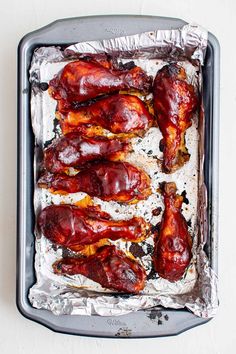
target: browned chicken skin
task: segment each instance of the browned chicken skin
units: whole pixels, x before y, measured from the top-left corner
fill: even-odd
[[[149,224],[141,217],[134,217],[128,220],[117,221],[112,219],[109,214],[101,211],[99,207],[91,206],[84,208],[71,205],[50,205],[42,210],[38,216],[38,226],[44,236],[56,244],[75,250],[80,246],[93,244],[103,239],[117,240],[120,239],[133,242],[139,242],[148,237],[150,230]]]
[[[53,98],[60,101],[60,106],[68,107],[75,102],[80,103],[91,99],[103,94],[108,94],[122,90],[131,88],[142,91],[147,91],[150,87],[150,79],[142,69],[136,66],[128,70],[118,70],[112,67],[112,61],[109,68],[94,59],[89,61],[85,60],[78,60],[67,64],[49,83],[49,91]]]
[[[169,183],[165,183],[163,187],[163,192],[165,208],[155,246],[153,258],[154,266],[156,271],[161,277],[173,282],[177,281],[182,277],[190,262],[192,255],[191,251],[192,245],[192,240],[188,231],[187,223],[181,212],[181,208],[183,200],[182,196],[176,194],[176,184],[171,182]]]
[[[54,263],[53,268],[56,274],[72,275],[81,274],[98,283],[104,288],[115,290],[119,292],[132,293],[138,293],[145,287],[146,273],[143,267],[136,261],[126,256],[125,253],[119,250],[114,246],[103,246],[95,254],[85,258],[64,258]]]
[[[143,101],[136,96],[123,94],[116,94],[111,96],[101,99],[96,102],[86,106],[81,107],[77,109],[67,111],[62,114],[58,111],[57,116],[60,120],[61,127],[64,134],[74,131],[78,131],[85,134],[89,126],[98,126],[108,130],[115,134],[124,133],[128,134],[141,135],[153,124],[153,116],[150,114]]]
[[[76,133],[71,133],[54,140],[53,143],[48,148],[44,150],[44,158],[43,165],[46,170],[53,173],[60,173],[67,172],[70,167],[77,169],[79,169],[88,162],[104,159],[111,160],[121,160],[131,148],[128,142],[116,139],[111,139],[104,137],[98,137],[88,138]]]
[[[186,78],[186,73],[184,69],[176,64],[171,64],[163,67],[157,74],[153,84],[154,100],[154,110],[157,117],[158,124],[163,136],[163,168],[164,172],[169,173],[173,172],[182,166],[185,162],[189,160],[189,155],[185,143],[185,132],[191,125],[191,115],[196,110],[198,101],[193,85],[187,83]]]
[[[51,189],[51,191],[63,193],[69,193],[84,192],[93,197],[97,197],[107,201],[113,200],[114,201],[123,202],[136,201],[146,199],[151,193],[149,176],[143,171],[127,162],[120,162],[102,161],[100,162],[95,162],[90,165],[88,165],[80,172],[74,176],[68,176],[64,174],[52,174],[47,172],[42,175],[38,182],[39,187]]]

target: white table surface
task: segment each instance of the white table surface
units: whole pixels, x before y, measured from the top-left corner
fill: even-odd
[[[236,184],[235,178],[236,168],[236,44],[234,37],[236,25],[236,0],[127,0],[110,1],[106,0],[69,0],[65,1],[35,0],[20,1],[6,0],[0,3],[1,50],[0,59],[0,183],[0,348],[0,354],[77,353],[88,354],[127,353],[133,351],[137,354],[154,352],[164,354],[169,353],[231,354],[236,353],[234,342],[236,335],[236,219],[235,194]],[[135,339],[121,340],[85,338],[54,333],[46,328],[24,318],[18,311],[15,304],[16,210],[16,59],[17,45],[22,36],[59,18],[101,14],[124,14],[155,15],[177,17],[190,22],[197,22],[216,35],[221,45],[221,125],[220,148],[220,211],[219,274],[220,280],[219,287],[220,307],[216,317],[208,323],[188,331],[176,337],[149,339]]]

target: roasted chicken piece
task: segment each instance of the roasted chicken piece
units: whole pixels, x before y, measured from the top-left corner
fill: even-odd
[[[192,240],[188,230],[187,222],[181,212],[181,208],[183,200],[182,196],[176,194],[176,187],[175,183],[171,182],[169,183],[165,183],[163,187],[163,192],[165,208],[155,245],[153,259],[155,270],[161,277],[173,282],[179,280],[183,275],[190,262],[192,255],[191,251],[192,245]]]
[[[42,188],[47,188],[54,192],[58,192],[62,194],[69,193],[84,192],[93,197],[97,197],[107,201],[128,202],[146,199],[151,193],[149,176],[142,170],[126,162],[122,162],[100,161],[88,165],[75,176],[70,176],[63,174],[52,174],[46,171],[39,179],[38,186]]]
[[[167,173],[171,173],[181,167],[185,162],[189,160],[189,156],[188,151],[185,145],[185,132],[191,125],[191,115],[197,109],[198,98],[193,86],[187,82],[185,69],[175,64],[171,64],[163,67],[156,75],[153,86],[154,100],[154,109],[161,132],[163,136],[162,144],[163,152],[163,170]]]
[[[150,225],[141,217],[134,217],[128,220],[119,221],[113,220],[109,214],[101,211],[99,207],[95,206],[90,206],[83,208],[71,205],[50,205],[42,210],[38,216],[38,226],[44,236],[54,243],[71,249],[76,250],[79,246],[92,244],[104,239],[116,240],[121,239],[133,242],[140,242],[148,236],[150,232]]]
[[[130,89],[132,88],[141,91],[148,91],[151,83],[151,78],[139,67],[135,66],[129,69],[118,70],[112,66],[112,61],[109,68],[101,62],[91,59],[93,60],[78,60],[67,64],[49,83],[49,91],[53,98],[60,101],[60,106],[69,107],[76,102],[78,103],[83,102],[96,97],[102,94],[109,94],[121,90]]]
[[[132,293],[138,293],[145,287],[146,273],[143,267],[136,261],[126,256],[126,254],[118,249],[114,246],[103,246],[95,254],[85,258],[64,258],[54,263],[53,267],[55,274],[72,275],[81,274],[98,283],[104,288],[115,290],[119,292]]]
[[[143,101],[136,96],[121,94],[117,94],[101,99],[89,105],[81,107],[75,110],[70,110],[62,114],[57,111],[57,117],[59,118],[62,130],[64,134],[74,131],[78,131],[85,134],[89,126],[98,126],[108,130],[114,134],[123,133],[137,135],[141,135],[152,125],[153,117],[149,112]]]
[[[44,150],[44,158],[43,165],[46,170],[53,173],[60,173],[67,172],[70,167],[77,169],[79,169],[88,162],[104,159],[111,160],[121,160],[131,148],[130,144],[127,141],[115,139],[111,139],[104,137],[99,137],[89,138],[82,136],[77,133],[71,133],[54,140],[53,143],[48,148]]]

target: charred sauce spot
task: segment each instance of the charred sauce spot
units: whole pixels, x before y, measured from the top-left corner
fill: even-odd
[[[153,216],[157,216],[161,213],[162,209],[163,208],[159,207],[153,210],[152,211]]]
[[[162,153],[164,151],[165,143],[164,144],[164,139],[161,139],[159,143],[159,149]]]
[[[59,137],[60,136],[59,129],[59,124],[57,119],[54,119],[53,122],[53,127],[52,132],[54,133],[54,137],[53,135],[52,139],[48,140],[44,143],[44,149],[45,149],[55,141],[55,139]]]
[[[39,83],[39,88],[43,91],[47,91],[49,86],[48,83],[44,82],[40,82],[42,83]]]
[[[136,67],[136,63],[135,65],[134,61],[132,61],[125,63],[119,62],[119,69],[122,70],[130,70]]]
[[[187,192],[184,190],[181,194],[181,195],[183,198],[183,203],[187,204],[188,206],[189,202],[189,199],[187,197]]]
[[[146,254],[151,255],[153,254],[154,248],[153,246],[147,243],[146,245],[147,249]]]
[[[151,233],[154,234],[155,234],[159,231],[160,227],[160,223],[159,223],[155,225],[152,225],[151,228]]]
[[[101,94],[97,97],[89,99],[84,102],[79,102],[75,101],[71,102],[71,109],[75,109],[74,110],[81,108],[82,107],[92,106],[91,105],[100,101],[106,98],[116,94],[116,92],[112,93],[114,94],[109,95],[105,94]]]
[[[147,280],[157,279],[155,278],[157,278],[157,274],[154,268],[152,266],[151,270],[147,276]]]
[[[187,222],[188,227],[191,227],[192,226],[192,222],[190,218]]]
[[[140,258],[146,255],[146,254],[143,249],[142,246],[141,247],[138,243],[134,243],[130,246],[129,250],[132,254],[135,258],[136,257]]]

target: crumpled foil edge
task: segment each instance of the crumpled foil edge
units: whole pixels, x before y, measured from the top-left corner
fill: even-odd
[[[72,55],[72,53],[107,53],[113,55],[118,51],[120,56],[122,51],[126,56],[130,54],[134,57],[140,57],[145,56],[147,52],[152,53],[152,57],[157,59],[165,57],[173,60],[186,58],[199,61],[203,66],[205,53],[207,46],[208,35],[207,31],[200,26],[195,24],[188,24],[178,29],[166,30],[156,30],[128,36],[105,40],[79,43],[68,47],[64,52],[65,54]]]
[[[90,297],[87,296],[87,291],[80,290],[79,292],[72,289],[62,294],[59,286],[57,294],[51,295],[42,291],[39,285],[29,297],[33,306],[39,309],[48,309],[56,315],[90,315],[113,316],[118,316],[122,314],[126,314],[143,309],[147,309],[158,306],[175,309],[187,308],[197,316],[204,318],[210,318],[215,316],[218,307],[217,286],[218,277],[209,265],[208,258],[200,245],[199,248],[199,253],[197,257],[197,261],[199,276],[197,283],[191,293],[170,296],[164,294],[123,296],[105,295],[90,292]],[[43,286],[45,291],[45,283]]]

